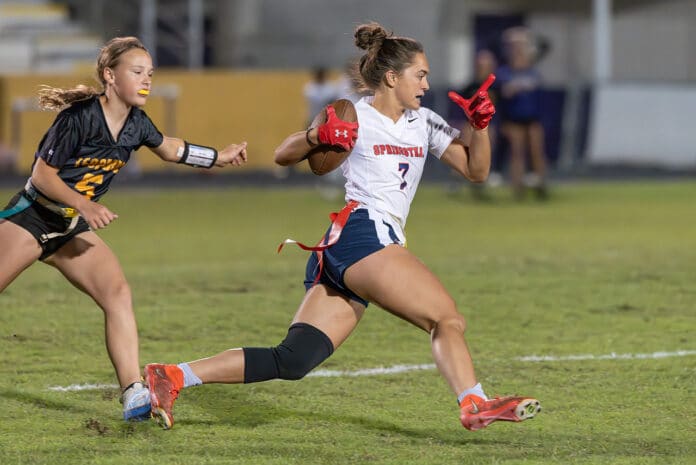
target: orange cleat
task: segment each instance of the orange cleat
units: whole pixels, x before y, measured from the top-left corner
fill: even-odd
[[[503,397],[485,400],[478,396],[469,393],[462,401],[460,405],[461,409],[461,414],[460,419],[463,426],[467,429],[473,431],[484,428],[494,421],[509,421],[518,422],[532,418],[541,411],[540,402],[534,398],[522,397]]]
[[[150,392],[151,402],[151,410],[152,414],[164,429],[170,429],[173,425],[174,421],[172,411],[173,405],[184,383],[184,376],[182,371],[177,365],[169,364],[149,364],[145,366],[145,378]]]

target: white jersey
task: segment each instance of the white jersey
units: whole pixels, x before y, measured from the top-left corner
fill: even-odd
[[[346,200],[356,200],[366,207],[382,214],[396,228],[401,240],[405,240],[403,232],[410,207],[422,175],[427,155],[431,153],[439,159],[455,137],[459,136],[459,131],[449,126],[444,119],[430,109],[423,107],[417,110],[406,110],[397,122],[379,112],[371,105],[372,97],[364,97],[355,104],[359,125],[357,141],[351,153],[341,166],[345,178]]]

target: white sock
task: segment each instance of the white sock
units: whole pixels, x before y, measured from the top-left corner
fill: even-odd
[[[477,383],[476,385],[462,392],[458,397],[458,404],[461,404],[462,400],[469,394],[473,394],[485,400],[488,399],[484,392],[480,383]]]
[[[203,384],[202,380],[194,374],[188,363],[181,363],[177,365],[184,373],[184,388],[192,386],[195,386]]]

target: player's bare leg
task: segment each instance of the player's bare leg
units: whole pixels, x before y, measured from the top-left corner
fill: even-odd
[[[0,293],[20,274],[40,257],[42,251],[36,239],[25,229],[7,220],[0,220],[0,255],[2,258],[2,265],[0,268]]]
[[[366,309],[362,304],[352,301],[327,286],[319,284],[311,288],[306,294],[291,323],[307,323],[322,331],[329,337],[336,349],[346,339],[355,327]],[[188,363],[197,376],[205,383],[224,383],[231,384],[244,382],[244,354],[240,348],[228,350],[211,357]]]
[[[53,265],[76,287],[91,296],[104,312],[105,320],[105,335],[107,351],[114,367],[122,389],[131,388],[124,393],[124,419],[138,419],[149,415],[149,395],[143,385],[140,385],[141,378],[138,355],[138,339],[136,322],[132,307],[131,291],[118,260],[108,246],[94,233],[90,231],[78,235],[47,259],[46,263]]]
[[[328,287],[318,284],[311,288],[306,294],[290,326],[299,323],[310,325],[322,332],[330,339],[334,349],[341,345],[354,329],[364,313],[365,307],[361,304],[351,300]],[[152,411],[164,429],[170,429],[174,422],[172,409],[175,402],[184,386],[184,374],[181,365],[167,364],[148,364],[145,368],[146,379],[152,396]],[[233,348],[207,358],[186,363],[193,374],[202,384],[215,383],[237,384],[245,382],[245,354],[242,348]]]
[[[465,324],[464,318],[458,313],[454,302],[435,275],[421,262],[405,248],[392,245],[359,261],[347,270],[344,277],[347,285],[355,292],[394,314],[429,332],[431,336],[433,357],[439,370],[456,395],[474,391],[482,395],[469,394],[462,398],[460,419],[464,427],[471,430],[479,429],[497,420],[520,421],[533,417],[540,409],[539,402],[534,398],[515,397],[487,400],[477,383],[470,353],[464,338]]]
[[[293,323],[301,322],[310,324],[324,332],[331,340],[336,349],[345,341],[355,328],[365,312],[365,306],[360,303],[350,299],[327,286],[319,284],[311,288],[306,294],[294,318]]]
[[[438,368],[452,389],[457,394],[477,383],[472,362],[464,337],[466,324],[462,315],[458,313],[454,302],[436,276],[417,258],[405,248],[397,245],[391,245],[361,260],[347,269],[344,278],[349,288],[359,295],[424,330],[431,335],[433,357]]]

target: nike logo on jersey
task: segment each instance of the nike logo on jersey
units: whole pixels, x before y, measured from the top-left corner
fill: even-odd
[[[408,119],[407,122],[410,123],[411,123],[417,120],[417,119],[415,116],[414,118]]]

